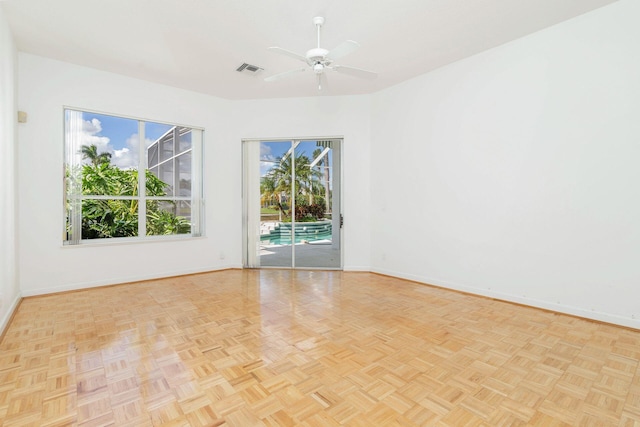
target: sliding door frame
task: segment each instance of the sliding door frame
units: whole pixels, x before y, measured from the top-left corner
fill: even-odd
[[[243,268],[288,269],[311,270],[342,270],[344,261],[343,246],[342,214],[343,208],[343,148],[344,136],[323,136],[318,137],[246,138],[242,139],[242,211]],[[259,157],[260,143],[277,142],[290,142],[293,149],[291,155],[295,157],[295,147],[302,141],[327,141],[325,140],[338,141],[338,147],[332,148],[334,155],[333,165],[331,170],[334,192],[336,191],[336,177],[338,185],[335,196],[338,206],[338,212],[333,211],[332,205],[332,230],[337,226],[337,240],[332,236],[332,245],[339,245],[339,267],[312,267],[296,266],[295,259],[295,227],[292,225],[292,255],[291,266],[261,266],[257,255],[260,249],[251,246],[249,242],[259,245],[260,241],[255,242],[255,237],[250,237],[254,233],[259,236],[260,215],[257,216],[257,225],[254,213],[252,216],[250,204],[255,202],[256,195],[259,199],[259,188],[257,195],[254,187],[256,177],[259,181],[260,177],[254,175],[259,171],[249,170],[253,166],[251,157],[256,155],[256,147],[249,147],[253,144],[258,145],[257,153]],[[295,204],[295,180],[292,180],[291,202]],[[296,166],[294,161],[293,166],[293,175]]]

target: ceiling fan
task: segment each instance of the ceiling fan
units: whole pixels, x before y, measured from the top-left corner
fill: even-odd
[[[322,90],[322,83],[326,76],[325,71],[330,70],[362,78],[377,78],[377,73],[362,69],[334,64],[334,60],[341,58],[356,50],[360,46],[357,42],[350,40],[345,41],[332,50],[328,50],[321,47],[320,43],[321,33],[321,28],[324,23],[324,17],[314,17],[313,22],[317,29],[317,47],[309,50],[303,55],[278,47],[269,47],[269,50],[294,58],[306,63],[307,67],[296,69],[273,75],[264,79],[267,82],[277,81],[311,69],[317,77],[318,89]]]

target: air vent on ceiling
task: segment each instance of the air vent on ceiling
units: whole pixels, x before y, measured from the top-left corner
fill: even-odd
[[[255,74],[263,70],[262,68],[257,66],[246,63],[244,63],[235,70],[239,72],[244,72],[246,71]]]

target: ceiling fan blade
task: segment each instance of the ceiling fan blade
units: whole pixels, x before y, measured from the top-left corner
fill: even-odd
[[[373,79],[377,78],[378,74],[374,72],[362,69],[351,67],[345,66],[335,65],[331,67],[337,72],[350,75],[356,77],[369,79]]]
[[[303,55],[294,52],[278,47],[269,47],[268,49],[274,52],[297,59],[306,63],[307,62],[307,58]]]
[[[325,59],[332,60],[341,58],[351,53],[356,50],[360,47],[359,43],[351,40],[347,40],[339,45],[335,48],[328,52]]]
[[[265,82],[270,82],[279,80],[285,78],[287,78],[298,73],[306,71],[306,68],[300,68],[273,75],[264,79]]]

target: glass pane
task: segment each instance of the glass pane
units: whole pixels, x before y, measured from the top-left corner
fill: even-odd
[[[291,221],[292,197],[291,184],[292,186],[293,146],[291,141],[280,141],[276,142],[260,142],[260,266],[292,267],[292,225]]]
[[[174,146],[175,142],[174,138],[175,134],[175,128],[169,132],[162,137],[159,141],[160,159],[161,162],[170,159],[174,154]]]
[[[192,148],[192,136],[191,129],[187,128],[179,128],[179,140],[178,153],[182,153]]]
[[[147,158],[148,164],[147,162],[148,168],[150,168],[151,169],[157,165],[159,161],[158,152],[158,145],[157,141],[154,141],[153,145],[150,146],[147,150]]]
[[[68,173],[78,172],[80,180],[78,188],[85,195],[108,195],[113,196],[132,195],[136,190],[138,155],[138,120],[116,117],[102,114],[65,110],[65,148],[67,152],[67,159]],[[79,163],[75,163],[74,156],[78,157]]]
[[[83,121],[82,136],[83,140],[81,149],[83,164],[95,166],[106,163],[121,169],[136,168],[138,159],[138,124],[137,120],[94,113],[82,112]]]
[[[339,246],[333,244],[332,197],[332,191],[333,141],[314,141],[301,141],[297,146],[295,152],[296,188],[295,263],[295,267],[307,267],[340,268],[340,253]]]
[[[152,201],[147,201],[147,214],[146,218],[147,224],[147,235],[164,235],[187,234],[191,233],[191,203],[187,201],[154,200]]]
[[[68,193],[65,199],[66,210],[65,213],[65,218],[64,241],[68,243],[77,244],[82,238],[82,203],[81,199]]]
[[[175,158],[176,168],[179,174],[178,179],[179,179],[177,187],[177,195],[183,197],[187,197],[191,196],[192,159],[192,155],[191,151],[189,151],[179,155]]]
[[[145,122],[145,132],[147,148],[146,153],[147,159],[147,163],[149,170],[146,177],[146,195],[151,196],[174,196],[174,192],[176,180],[175,174],[176,172],[173,158],[176,132],[177,127],[164,124],[149,122]]]
[[[116,200],[90,199],[82,201],[82,239],[110,238],[119,237],[130,237],[138,235],[138,200]]]
[[[167,148],[164,143],[167,139],[171,141],[173,137],[173,133],[172,130],[175,126],[152,122],[144,122],[145,134],[145,142],[147,154],[147,167],[151,169],[155,166],[157,166],[160,161],[165,160],[171,156],[167,157],[167,153],[164,153],[164,157],[160,159],[160,152],[163,148]],[[172,145],[170,144],[168,147],[172,153]]]
[[[174,194],[173,190],[174,186],[174,163],[173,159],[168,161],[160,164],[159,167],[159,177],[162,182],[166,184],[164,188],[164,194],[153,194],[157,196],[162,196],[166,195],[173,196]]]

